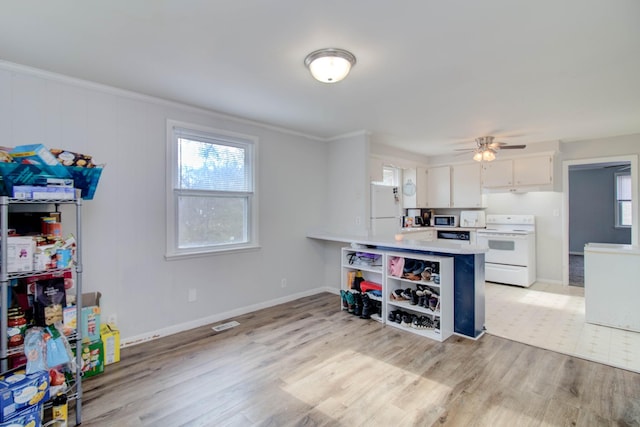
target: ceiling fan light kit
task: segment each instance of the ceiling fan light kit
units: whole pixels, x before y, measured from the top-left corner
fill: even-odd
[[[305,59],[304,63],[314,78],[319,81],[325,83],[336,83],[344,79],[349,73],[351,69],[356,63],[356,59],[354,55],[346,50],[335,48],[325,48],[310,53]]]
[[[501,149],[521,149],[526,148],[526,145],[508,145],[502,142],[495,142],[493,136],[486,136],[482,137],[476,138],[477,147],[468,151],[474,151],[473,160],[480,162],[484,161],[489,162],[495,160],[497,151]]]

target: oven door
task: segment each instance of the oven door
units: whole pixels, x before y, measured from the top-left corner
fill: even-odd
[[[478,233],[477,238],[477,245],[486,246],[490,249],[485,255],[485,262],[492,263],[522,266],[527,266],[529,263],[529,235],[502,233]]]

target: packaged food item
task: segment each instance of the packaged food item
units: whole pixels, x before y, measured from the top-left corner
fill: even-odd
[[[95,166],[92,160],[92,156],[60,149],[54,148],[50,150],[52,154],[56,157],[61,164],[65,166],[74,166],[87,168],[91,168],[95,167]]]

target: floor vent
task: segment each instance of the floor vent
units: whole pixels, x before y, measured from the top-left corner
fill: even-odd
[[[229,322],[212,327],[213,331],[220,332],[237,326],[241,324],[240,323],[236,321],[233,321]]]

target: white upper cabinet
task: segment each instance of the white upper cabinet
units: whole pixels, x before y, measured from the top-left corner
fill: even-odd
[[[428,208],[428,180],[427,169],[423,167],[418,167],[416,170],[416,208]]]
[[[514,159],[514,184],[517,186],[532,185],[547,185],[552,184],[553,174],[553,165],[551,156],[543,156],[539,157],[531,157],[516,159]]]
[[[542,155],[536,156],[499,160],[491,162],[486,162],[482,164],[482,184],[483,188],[493,191],[502,191],[553,190],[553,155]]]
[[[418,188],[416,184],[416,169],[412,168],[403,169],[402,176],[402,194],[403,208],[405,209],[418,208],[416,199]]]
[[[441,166],[427,169],[427,207],[432,208],[448,208],[451,204],[451,166]]]
[[[451,167],[451,207],[456,208],[465,208],[482,207],[482,184],[481,163],[455,165]]]
[[[512,186],[513,182],[513,160],[494,160],[496,161],[482,163],[482,185],[487,188],[504,187]]]

